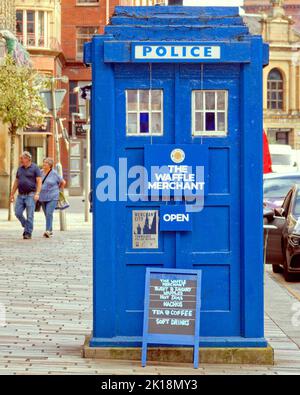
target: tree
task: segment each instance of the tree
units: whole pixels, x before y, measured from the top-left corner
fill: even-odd
[[[29,66],[21,66],[17,64],[15,60],[11,55],[7,55],[6,59],[0,67],[0,118],[4,124],[8,125],[10,140],[10,160],[9,183],[9,194],[12,188],[14,169],[15,147],[16,136],[19,129],[25,129],[29,127],[38,126],[42,125],[45,121],[45,117],[47,110],[40,95],[40,90],[44,88],[45,84],[44,79],[33,69]],[[9,204],[8,216],[8,220],[11,220],[11,204]]]

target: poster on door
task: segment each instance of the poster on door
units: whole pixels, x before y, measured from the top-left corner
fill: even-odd
[[[158,249],[158,210],[133,210],[132,215],[132,249]]]

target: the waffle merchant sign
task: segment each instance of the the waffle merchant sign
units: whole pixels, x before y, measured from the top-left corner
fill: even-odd
[[[179,196],[192,196],[197,197],[204,196],[205,192],[205,186],[207,177],[208,159],[208,151],[207,146],[177,145],[149,145],[145,147],[145,166],[147,170],[149,179],[148,186],[149,193],[153,195],[160,194],[167,194]]]

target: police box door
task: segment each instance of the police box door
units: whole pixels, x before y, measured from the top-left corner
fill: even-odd
[[[192,213],[192,232],[178,232],[176,240],[176,266],[181,268],[198,269],[203,271],[202,280],[201,336],[242,336],[242,331],[240,318],[241,310],[240,281],[241,270],[240,255],[240,172],[241,164],[240,151],[241,137],[239,107],[240,109],[240,65],[180,65],[178,69],[175,103],[176,124],[176,143],[187,143],[207,146],[209,154],[208,166],[205,170],[208,174],[203,211]],[[186,98],[185,104],[181,105],[182,98]]]
[[[117,239],[116,269],[117,293],[116,336],[141,336],[142,332],[145,270],[147,266],[187,268],[203,270],[201,336],[237,336],[241,335],[240,320],[240,290],[239,233],[240,229],[239,200],[239,141],[239,66],[204,65],[144,64],[115,65],[116,101],[116,160],[123,159],[119,164],[119,175],[129,173],[128,186],[119,183],[119,195],[124,197],[118,202],[116,235]],[[167,203],[160,201],[135,201],[136,184],[130,185],[138,178],[140,167],[144,165],[144,148],[149,144],[172,145],[181,144],[202,145],[208,147],[209,157],[206,171],[209,176],[206,186],[207,190],[203,210],[192,214],[192,232],[163,232],[159,231],[160,217],[160,207]],[[128,196],[123,196],[125,188]]]

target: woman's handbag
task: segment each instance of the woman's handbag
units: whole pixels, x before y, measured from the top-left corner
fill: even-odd
[[[35,212],[40,212],[41,211],[41,207],[42,205],[40,201],[38,201],[40,200],[36,201],[35,208]]]
[[[58,210],[63,210],[67,209],[70,205],[68,201],[65,196],[63,191],[60,191],[59,193],[59,197],[56,208]]]
[[[35,212],[40,212],[41,208],[42,205],[40,201],[38,200],[35,205]],[[45,181],[49,174],[50,174],[51,171],[51,169],[43,179],[42,181],[42,185],[43,185]]]

